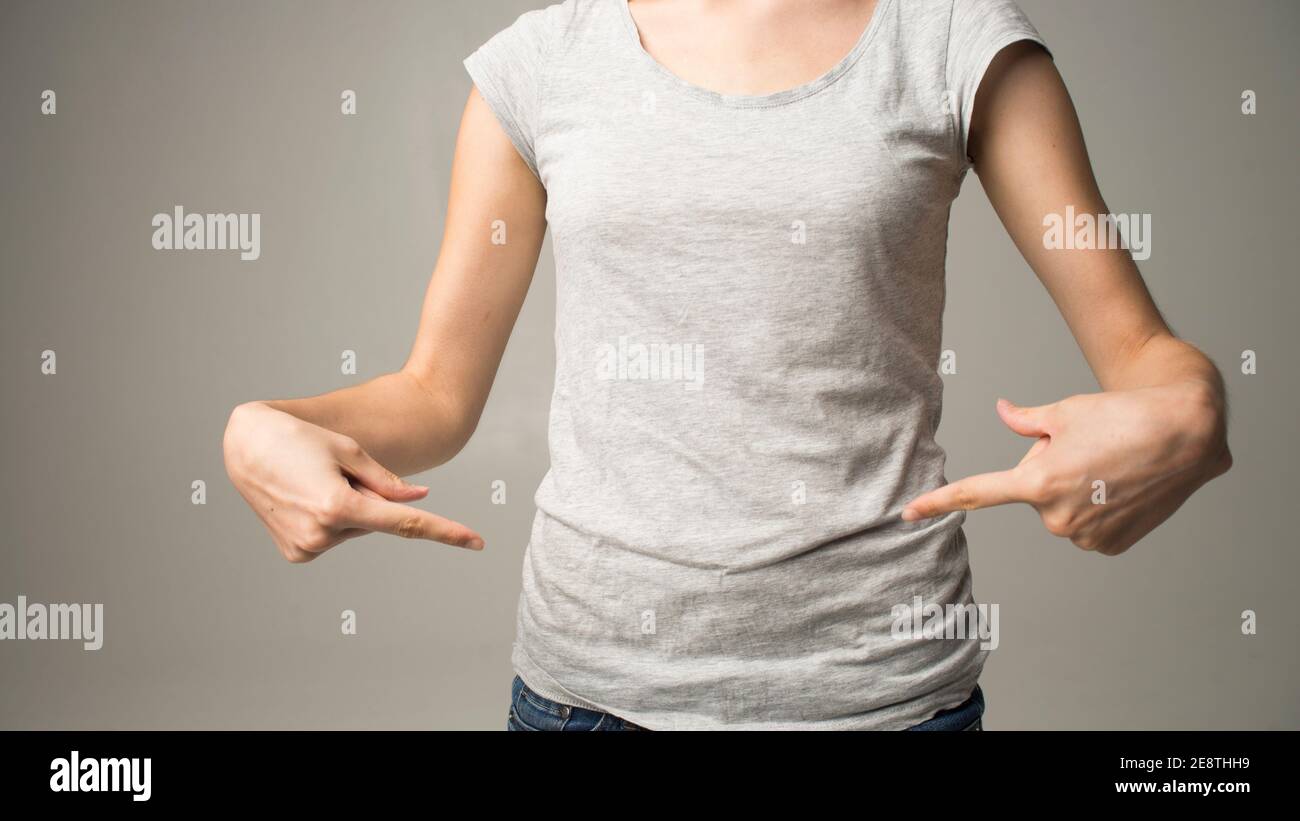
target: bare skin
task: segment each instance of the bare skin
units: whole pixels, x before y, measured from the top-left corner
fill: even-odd
[[[876,0],[820,0],[811,3],[786,0],[755,0],[748,2],[705,0],[635,0],[629,5],[640,33],[643,48],[662,65],[687,82],[723,94],[764,95],[811,82],[833,68],[853,48],[874,15]]]
[[[465,445],[476,426],[511,331],[530,284],[544,234],[545,191],[518,154],[478,93],[472,91],[462,116],[455,154],[443,244],[426,293],[417,339],[403,369],[352,387],[305,399],[245,403],[232,412],[223,442],[227,471],[233,483],[266,526],[284,558],[293,563],[308,562],[343,541],[375,530],[481,550],[483,538],[472,529],[407,504],[428,492],[397,479],[445,463]],[[503,218],[510,227],[510,242],[501,246],[489,242],[492,221]]]
[[[1044,250],[1042,216],[1074,206],[1076,213],[1108,214],[1096,183],[1072,103],[1051,59],[1030,43],[1002,51],[980,85],[968,146],[978,177],[1010,236],[1057,304],[1102,388],[1033,409],[1000,402],[997,411],[1009,428],[1035,441],[1017,467],[962,479],[910,501],[902,514],[907,521],[1012,502],[1031,504],[1050,531],[1087,550],[1113,555],[1126,550],[1175,512],[1195,490],[1230,467],[1223,382],[1211,361],[1167,328],[1126,250]],[[228,473],[289,562],[306,562],[344,541],[373,531],[481,550],[483,538],[470,528],[410,505],[428,492],[399,478],[442,464],[463,448],[477,424],[511,331],[530,284],[545,230],[546,191],[519,156],[480,96],[471,91],[460,124],[441,251],[429,284],[416,340],[404,368],[357,386],[309,398],[245,403],[232,412],[223,443]],[[631,6],[647,51],[673,73],[701,87],[732,94],[764,94],[809,82],[834,66],[856,41],[874,12],[874,0],[636,0]],[[512,239],[505,246],[490,243],[491,223],[505,219]],[[1106,504],[1094,504],[1093,483],[1101,479],[1109,490]]]
[[[1174,336],[1158,312],[1129,253],[1123,249],[1051,251],[1042,244],[1042,216],[1073,204],[1076,213],[1109,214],[1096,184],[1073,106],[1051,59],[1036,46],[1023,43],[1004,50],[990,68],[977,95],[969,145],[979,179],[1007,231],[1059,308],[1103,390],[1034,408],[1019,408],[1002,399],[997,413],[1014,432],[1036,440],[1015,468],[965,478],[919,497],[906,506],[902,518],[911,520],[1014,502],[1032,505],[1051,534],[1069,538],[1076,546],[1111,556],[1122,553],[1170,516],[1203,484],[1227,471],[1233,464],[1226,437],[1226,398],[1220,373],[1199,350]],[[1095,504],[1094,482],[1101,480],[1108,490],[1105,504]]]

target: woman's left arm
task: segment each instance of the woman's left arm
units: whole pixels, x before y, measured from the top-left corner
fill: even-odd
[[[1127,249],[1048,248],[1043,238],[1048,215],[1109,214],[1094,177],[1074,107],[1051,58],[1035,44],[1023,42],[1004,49],[988,69],[977,93],[967,148],[988,197],[1015,244],[1050,293],[1100,383],[1103,392],[1072,396],[1048,405],[1022,408],[1000,399],[997,413],[1014,432],[1037,439],[1016,468],[965,478],[923,495],[907,504],[902,516],[907,521],[1012,502],[1027,502],[1037,510],[1048,530],[1085,549],[1111,555],[1122,553],[1174,513],[1194,491],[1232,466],[1226,438],[1226,399],[1223,381],[1214,364],[1193,346],[1175,337],[1160,315]]]

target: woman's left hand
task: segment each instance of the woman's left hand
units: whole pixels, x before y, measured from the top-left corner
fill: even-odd
[[[1121,554],[1174,513],[1197,488],[1231,468],[1222,397],[1217,390],[1204,381],[1192,380],[1159,386],[1072,396],[1048,405],[1024,409],[1000,399],[996,408],[1001,419],[1017,434],[1038,439],[1018,465],[1010,470],[971,476],[925,494],[908,504],[901,515],[907,521],[1014,502],[1026,502],[1035,508],[1050,533],[1070,539],[1078,547],[1108,555]]]

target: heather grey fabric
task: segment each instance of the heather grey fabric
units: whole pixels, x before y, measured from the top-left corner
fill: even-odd
[[[944,454],[933,438],[941,413],[940,349],[948,211],[968,167],[963,145],[979,80],[995,53],[1016,40],[1042,40],[1010,0],[883,0],[851,53],[819,80],[763,96],[720,95],[682,81],[643,50],[623,0],[570,0],[522,16],[465,60],[469,75],[546,189],[557,272],[557,373],[550,420],[551,468],[536,495],[538,510],[524,562],[513,664],[530,688],[555,701],[611,712],[649,728],[903,728],[969,697],[987,655],[978,639],[898,638],[891,629],[898,604],[969,604],[973,597],[961,514],[908,525],[899,516],[909,499],[944,483]]]

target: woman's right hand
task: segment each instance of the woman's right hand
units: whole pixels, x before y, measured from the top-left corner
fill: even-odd
[[[378,463],[353,439],[307,422],[259,401],[237,406],[230,417],[222,444],[227,472],[238,491],[263,522],[285,559],[295,564],[309,561],[340,542],[371,532],[384,532],[408,538],[420,538],[475,550],[483,549],[483,538],[465,526],[403,503],[425,497],[427,487],[409,484]]]

